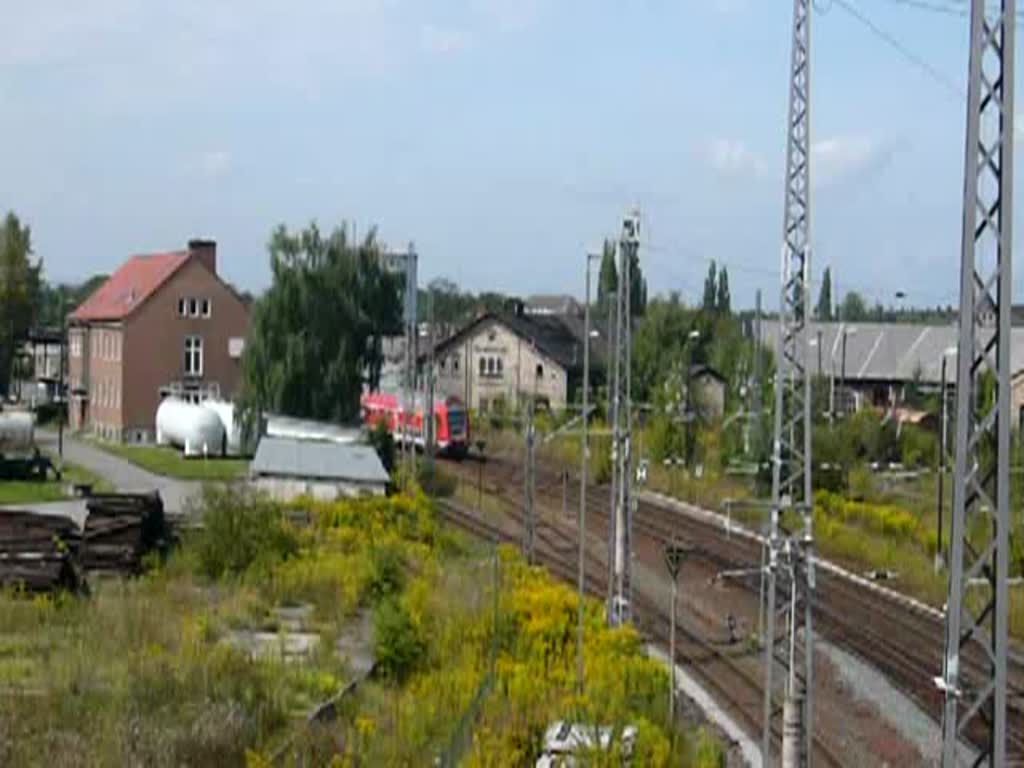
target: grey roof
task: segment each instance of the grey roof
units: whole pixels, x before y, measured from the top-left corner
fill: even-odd
[[[342,443],[349,443],[357,441],[362,436],[362,427],[358,425],[347,426],[326,422],[299,418],[278,414],[270,414],[267,418],[266,434],[272,437],[312,440],[332,441]]]
[[[582,307],[573,296],[566,294],[540,294],[530,296],[524,301],[526,314],[548,314],[561,315],[578,314],[582,313]]]
[[[360,482],[378,484],[387,484],[389,477],[374,449],[366,445],[337,443],[289,438],[262,437],[250,470],[256,475]]]
[[[849,380],[872,381],[911,381],[916,378],[925,383],[939,383],[941,376],[941,363],[944,352],[957,349],[958,331],[956,325],[933,325],[902,323],[858,322],[852,323],[831,322],[825,323],[813,322],[810,326],[809,368],[812,374],[840,375],[842,367],[842,349],[844,332],[846,337],[846,376]],[[1015,372],[1024,367],[1024,328],[1013,328],[1011,332],[1011,371]],[[774,352],[777,344],[778,322],[770,319],[764,323],[764,340]],[[951,381],[955,376],[955,351],[949,353],[947,376]],[[821,335],[821,354],[816,350],[819,331]]]

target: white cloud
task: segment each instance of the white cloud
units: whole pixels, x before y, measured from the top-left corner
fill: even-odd
[[[730,175],[763,175],[767,167],[764,160],[741,140],[718,137],[713,139],[707,144],[704,153],[708,162],[712,168],[720,173]]]
[[[890,160],[894,149],[892,145],[864,135],[847,134],[830,137],[813,143],[811,149],[811,173],[815,184],[830,185],[845,181],[865,173],[881,168]]]
[[[444,55],[458,53],[467,47],[469,40],[468,36],[464,31],[453,28],[436,26],[432,24],[425,24],[420,31],[420,46],[427,53]]]

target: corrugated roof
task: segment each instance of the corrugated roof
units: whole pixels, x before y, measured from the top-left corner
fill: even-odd
[[[374,448],[364,445],[272,437],[263,437],[260,441],[251,469],[254,474],[258,475],[385,484],[390,480]]]
[[[104,320],[119,320],[128,316],[177,271],[189,258],[189,251],[170,252],[133,256],[71,314],[71,319],[81,321]]]
[[[915,379],[927,383],[939,383],[941,378],[941,362],[945,350],[956,350],[959,334],[956,325],[932,325],[901,323],[815,323],[811,324],[809,331],[812,345],[808,362],[811,374],[841,375],[844,331],[846,336],[846,378],[852,380],[875,381],[911,381]],[[1011,371],[1019,371],[1024,364],[1024,328],[1012,328],[1011,333]],[[764,323],[765,342],[774,351],[777,344],[778,322],[771,320]],[[947,374],[949,381],[955,378],[955,352],[949,355]],[[816,350],[819,331],[821,335],[821,354]]]

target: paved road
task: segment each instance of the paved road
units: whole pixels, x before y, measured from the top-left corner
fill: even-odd
[[[64,460],[82,467],[108,480],[119,492],[146,492],[156,490],[160,492],[166,511],[170,514],[184,514],[189,500],[200,493],[201,484],[190,481],[182,481],[153,474],[125,460],[104,451],[85,441],[64,435]],[[46,431],[36,431],[37,442],[45,446],[44,451],[56,455],[57,434]]]

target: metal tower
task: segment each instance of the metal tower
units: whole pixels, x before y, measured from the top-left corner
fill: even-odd
[[[619,264],[615,314],[615,362],[613,386],[613,441],[614,505],[613,593],[609,607],[609,621],[613,624],[628,623],[631,619],[631,559],[633,506],[631,441],[632,431],[631,369],[631,287],[632,283],[631,266],[639,247],[640,220],[638,211],[634,209],[624,218],[619,244]]]
[[[790,745],[790,755],[803,753],[803,765],[811,764],[813,639],[810,595],[813,588],[812,550],[811,393],[807,364],[807,326],[810,310],[810,0],[793,0],[793,28],[786,149],[786,166],[779,330],[775,390],[770,547],[767,581],[767,603],[764,653],[765,687],[762,751],[765,766],[771,763],[771,726],[783,708],[776,707],[773,698],[773,672],[776,663],[785,670],[787,723],[796,718],[789,732],[802,734],[797,745]],[[776,637],[776,618],[789,614],[789,633]],[[776,613],[776,588],[791,600]]]
[[[968,726],[984,736],[976,765],[1003,766],[1007,759],[1008,574],[1010,513],[1009,459],[1010,447],[1010,340],[1013,148],[1014,144],[1014,67],[1016,0],[985,4],[985,0],[972,0],[966,137],[956,405],[955,455],[949,592],[946,625],[946,654],[940,683],[945,695],[942,766],[958,766],[960,736]],[[961,674],[961,658],[970,650],[980,661],[981,675],[966,680]],[[986,397],[979,383],[983,370],[995,375],[995,397]],[[969,582],[982,581],[967,600]]]

